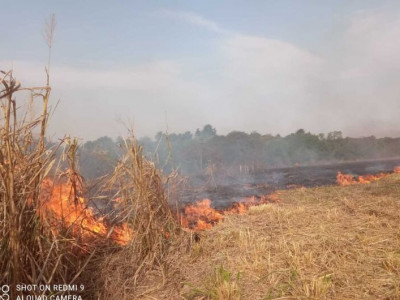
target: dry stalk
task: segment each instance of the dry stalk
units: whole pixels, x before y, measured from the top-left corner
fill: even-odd
[[[124,298],[124,293],[127,289],[137,291],[136,295],[146,293],[147,289],[139,291],[139,285],[144,273],[157,269],[164,275],[165,257],[169,247],[175,242],[180,230],[180,226],[171,210],[165,190],[166,179],[162,175],[160,170],[156,168],[155,164],[145,158],[142,152],[142,147],[138,145],[135,137],[125,141],[124,148],[124,156],[118,164],[110,181],[110,185],[116,187],[123,209],[119,217],[130,224],[134,232],[133,238],[129,246],[117,255],[109,257],[101,267],[103,292],[102,297],[117,297]],[[113,278],[109,278],[110,270],[113,270]],[[121,294],[115,295],[116,289]],[[122,282],[124,282],[124,286],[118,286]]]
[[[74,254],[71,250],[78,242],[67,232],[61,232],[56,236],[48,224],[40,217],[43,202],[40,196],[41,185],[44,178],[55,165],[56,152],[61,144],[49,149],[45,137],[47,122],[47,107],[50,94],[50,86],[47,85],[43,94],[37,94],[35,89],[31,89],[34,100],[38,95],[44,97],[42,115],[31,120],[17,112],[15,93],[21,90],[21,85],[13,76],[12,70],[7,72],[1,71],[0,88],[0,104],[1,110],[0,127],[0,233],[2,237],[0,244],[0,285],[7,284],[14,286],[21,283],[28,284],[49,284],[53,282],[69,283],[72,279],[78,277],[85,265],[87,257]],[[33,132],[38,126],[40,130],[40,136],[35,136]],[[75,183],[79,177],[75,171],[73,175]],[[12,299],[17,295],[11,294]],[[77,187],[73,193],[77,193]]]

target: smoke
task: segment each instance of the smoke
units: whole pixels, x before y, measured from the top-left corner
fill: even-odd
[[[132,120],[138,136],[154,136],[155,132],[168,128],[172,132],[193,131],[204,124],[211,124],[219,129],[220,133],[225,134],[233,130],[267,132],[273,134],[288,134],[302,128],[315,132],[327,132],[339,130],[350,136],[400,136],[398,112],[400,108],[398,77],[400,61],[397,57],[400,52],[400,13],[398,9],[383,9],[363,11],[341,19],[332,30],[332,35],[316,41],[312,46],[298,45],[292,42],[244,33],[235,32],[214,21],[190,12],[166,11],[159,18],[174,18],[179,22],[197,26],[215,36],[206,40],[208,48],[206,53],[200,52],[184,58],[168,58],[135,64],[129,63],[107,69],[87,66],[69,66],[53,63],[52,70],[53,100],[62,99],[50,125],[56,137],[66,133],[92,139],[103,135],[114,136],[123,135],[126,131],[120,121]],[[4,60],[0,64],[2,69],[14,66],[18,78],[26,85],[39,84],[44,75],[42,63]]]
[[[339,128],[351,136],[365,136],[369,135],[384,136],[396,136],[400,134],[397,115],[400,107],[398,96],[400,91],[396,79],[400,66],[400,60],[396,57],[400,50],[400,42],[397,37],[400,33],[399,12],[382,11],[369,11],[359,12],[350,19],[340,41],[332,44],[332,48],[327,54],[324,65],[325,72],[321,72],[321,79],[314,84],[312,94],[320,98],[313,110],[314,116],[320,116],[318,120],[331,127]]]

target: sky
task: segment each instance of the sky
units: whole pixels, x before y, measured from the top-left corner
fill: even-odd
[[[48,49],[43,37],[46,19],[54,13],[57,21],[50,71],[52,91],[51,105],[55,109],[50,121],[49,137],[56,138],[69,134],[86,140],[106,136],[114,137],[127,135],[127,129],[133,127],[137,136],[153,136],[159,131],[177,132],[194,131],[208,123],[217,128],[217,134],[227,134],[233,130],[286,135],[301,128],[314,133],[326,133],[340,129],[346,136],[361,137],[367,135],[400,137],[400,1],[341,0],[221,1],[210,0],[196,1],[40,1],[17,1],[2,1],[0,13],[0,70],[14,69],[14,74],[23,86],[44,85],[46,77],[44,70],[48,57]],[[26,102],[26,95],[20,94],[18,101]]]

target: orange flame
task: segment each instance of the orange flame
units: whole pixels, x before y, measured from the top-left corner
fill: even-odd
[[[120,224],[110,229],[103,217],[96,217],[92,209],[86,206],[86,199],[82,196],[75,197],[70,183],[56,184],[50,179],[45,179],[42,184],[39,198],[41,205],[39,213],[43,221],[50,220],[50,224],[54,233],[58,234],[62,228],[66,228],[75,236],[80,237],[84,244],[88,244],[94,242],[100,238],[105,238],[108,236],[116,243],[123,246],[129,243],[133,235],[133,231],[126,223]],[[258,197],[254,196],[245,198],[240,202],[234,203],[230,208],[225,211],[219,211],[211,207],[211,200],[205,199],[184,207],[181,219],[181,226],[195,231],[199,231],[209,229],[224,219],[224,215],[235,214],[243,214],[248,211],[249,207],[270,202],[278,202],[278,192],[270,195]],[[165,231],[165,237],[169,239],[169,233]]]
[[[61,228],[67,229],[75,236],[80,237],[85,244],[93,241],[98,237],[106,238],[109,235],[114,242],[120,245],[126,245],[132,237],[132,231],[127,224],[118,225],[110,230],[103,217],[97,218],[92,209],[86,206],[86,201],[84,197],[79,195],[81,192],[81,188],[74,194],[72,184],[68,183],[56,184],[50,179],[45,179],[42,183],[39,198],[41,206],[39,213],[43,221],[50,220],[50,225],[55,234],[59,233]]]
[[[351,175],[347,174],[343,174],[339,171],[336,178],[338,185],[343,186],[345,186],[355,184],[357,183],[356,179]]]
[[[211,228],[215,224],[223,219],[223,215],[215,209],[211,207],[211,200],[207,199],[203,199],[202,201],[199,201],[194,204],[188,205],[184,208],[183,214],[181,217],[181,225],[186,228],[192,229],[197,231]]]
[[[338,185],[343,186],[344,186],[363,183],[361,184],[367,184],[385,177],[389,175],[391,174],[389,173],[379,173],[375,175],[368,174],[363,176],[360,176],[356,177],[349,174],[343,174],[339,171],[336,178]],[[393,169],[393,173],[400,173],[400,166],[398,166]]]
[[[194,231],[199,231],[209,229],[224,219],[224,215],[239,214],[243,214],[247,212],[250,207],[266,203],[275,202],[279,202],[279,197],[278,199],[279,192],[277,192],[266,196],[264,195],[260,197],[254,196],[245,198],[240,202],[235,203],[225,211],[219,211],[211,207],[211,199],[204,199],[193,204],[188,205],[183,208],[183,212],[181,216],[181,223],[182,227],[190,229]]]
[[[267,197],[271,197],[273,195],[265,196],[264,195],[259,198],[256,196],[247,197],[245,198],[240,202],[233,203],[232,206],[225,211],[224,212],[225,215],[232,214],[242,214],[246,213],[251,206],[255,206],[263,203],[267,203],[268,202]]]

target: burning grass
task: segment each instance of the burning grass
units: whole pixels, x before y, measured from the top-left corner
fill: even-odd
[[[28,89],[32,94],[32,100],[43,97],[43,113],[37,117],[32,116],[32,110],[28,108],[25,114],[21,113],[14,94],[21,90],[21,86],[11,72],[0,72],[0,175],[1,179],[0,192],[0,230],[2,237],[0,244],[0,286],[6,284],[15,287],[19,284],[51,284],[55,283],[72,284],[78,282],[85,285],[85,296],[93,298],[96,290],[99,298],[114,298],[119,295],[123,298],[125,287],[117,277],[119,273],[130,291],[135,289],[142,276],[147,272],[158,268],[162,272],[164,265],[164,257],[169,247],[180,233],[180,227],[169,206],[164,188],[164,178],[154,164],[143,157],[141,148],[134,139],[128,140],[123,149],[125,153],[108,184],[117,192],[115,196],[119,198],[120,210],[116,220],[106,220],[102,217],[95,217],[94,213],[88,206],[84,194],[83,180],[79,175],[76,164],[77,140],[65,139],[53,149],[48,149],[48,144],[45,139],[48,117],[48,103],[51,91],[48,72],[46,86]],[[66,150],[62,156],[68,160],[69,169],[64,179],[56,183],[47,176],[51,173],[54,179],[61,173],[57,166],[56,153],[62,143],[66,144]],[[15,290],[11,290],[11,298],[17,298]],[[37,291],[34,296],[41,296],[43,292]],[[102,276],[93,279],[94,272]],[[123,272],[128,261],[128,272]],[[109,278],[108,274],[114,274],[113,279]],[[115,257],[109,254],[119,252]],[[40,135],[34,135],[35,129]]]
[[[390,173],[379,173],[374,175],[370,174],[369,174],[362,176],[358,176],[358,177],[348,174],[343,174],[339,171],[337,174],[336,180],[339,186],[344,186],[356,184],[367,184],[385,177],[390,175]],[[400,166],[398,166],[393,169],[393,173],[400,173]]]
[[[128,244],[132,237],[132,231],[130,227],[126,226],[126,223],[116,225],[113,227],[106,223],[105,216],[96,217],[92,208],[88,207],[83,191],[83,187],[78,183],[76,192],[71,181],[55,184],[52,179],[46,178],[42,183],[39,197],[40,203],[40,209],[38,213],[43,223],[49,223],[54,235],[58,235],[61,230],[68,229],[72,235],[80,239],[81,246],[93,249],[99,242],[103,243],[108,237],[117,244],[124,246]]]
[[[181,250],[167,258],[176,263],[165,275],[166,284],[163,288],[139,299],[316,299],[400,299],[400,273],[399,263],[400,235],[399,231],[400,211],[400,176],[395,174],[366,185],[354,185],[343,187],[332,186],[307,189],[297,189],[280,192],[280,204],[264,204],[250,208],[247,214],[241,216],[233,215],[226,216],[223,223],[199,234],[201,239],[185,251]]]
[[[47,73],[47,86],[23,89],[31,92],[32,100],[43,99],[42,115],[31,117],[29,109],[24,113],[22,108],[15,98],[15,94],[22,89],[20,84],[13,76],[12,71],[5,72],[0,71],[0,175],[1,179],[0,190],[0,230],[2,238],[0,245],[0,285],[7,284],[14,286],[19,283],[34,284],[46,284],[53,281],[72,283],[79,275],[87,262],[87,256],[78,257],[69,250],[76,243],[68,234],[56,236],[51,228],[42,222],[39,216],[40,206],[39,195],[41,183],[54,164],[55,152],[58,148],[46,149],[45,135],[48,117],[48,103],[51,89],[49,85],[49,74]],[[34,137],[34,130],[41,132]],[[11,297],[16,297],[11,291]]]
[[[278,193],[274,193],[269,195],[263,195],[260,197],[254,196],[242,199],[242,201],[233,203],[230,207],[225,210],[216,210],[211,206],[212,202],[210,199],[204,199],[184,207],[180,217],[181,227],[196,231],[200,231],[210,229],[223,220],[225,215],[238,214],[245,214],[249,209],[251,207],[267,203],[272,203],[279,202]]]

